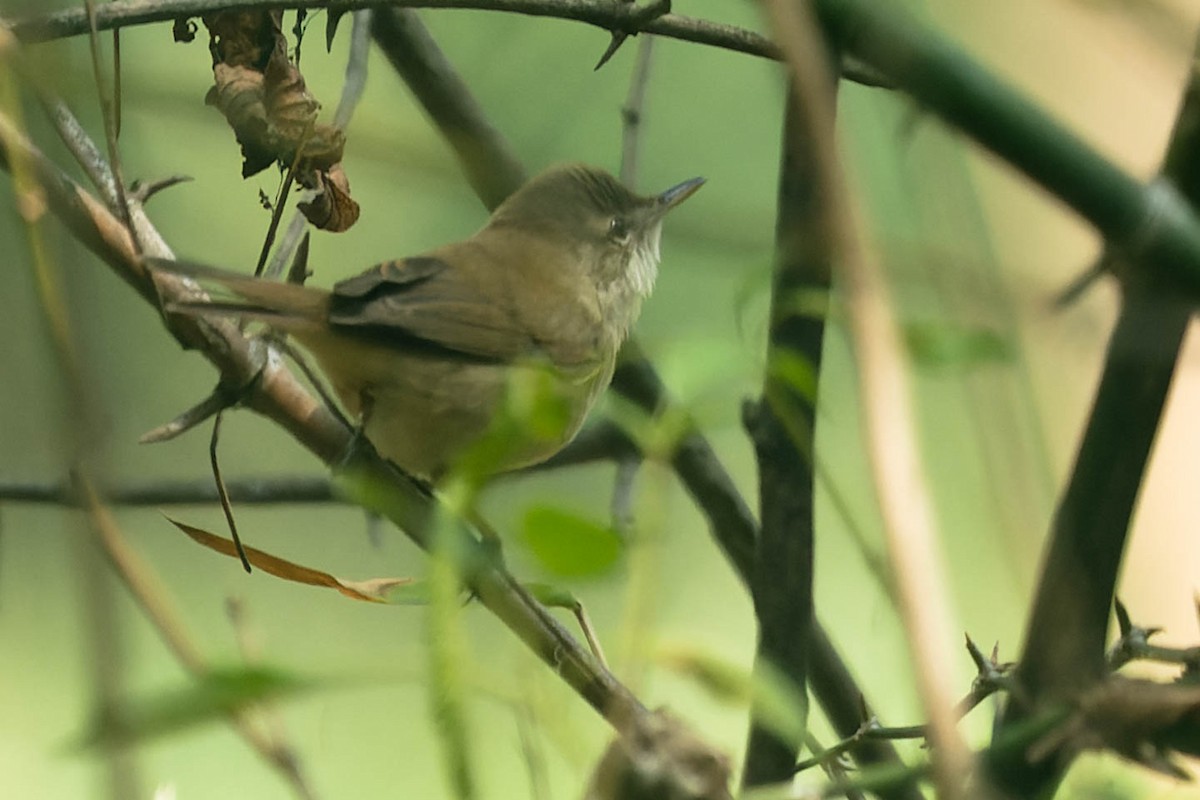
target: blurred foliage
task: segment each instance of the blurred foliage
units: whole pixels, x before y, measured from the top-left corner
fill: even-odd
[[[597,577],[612,570],[622,552],[621,538],[609,527],[595,523],[569,511],[549,506],[537,505],[526,509],[522,529],[522,541],[542,567],[552,574],[569,578]]]
[[[148,744],[155,738],[183,731],[194,726],[226,719],[254,704],[327,688],[319,681],[303,678],[286,670],[257,666],[213,669],[191,680],[184,686],[152,696],[121,700],[120,706],[96,710],[94,724],[69,748],[98,750]]]

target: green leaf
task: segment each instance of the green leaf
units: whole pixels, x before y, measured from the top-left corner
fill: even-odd
[[[1011,343],[999,333],[987,328],[962,326],[949,323],[931,322],[905,324],[904,333],[910,355],[919,366],[937,369],[971,368],[987,363],[1011,361],[1014,356],[1014,349]]]
[[[572,592],[568,589],[550,584],[538,582],[531,582],[523,584],[533,597],[545,606],[553,608],[561,608],[574,611],[580,607],[581,603]]]
[[[617,563],[623,548],[621,538],[611,529],[566,511],[548,506],[534,506],[526,512],[522,531],[524,543],[546,570],[564,577],[595,577],[608,571]]]
[[[148,696],[124,701],[115,707],[98,709],[88,730],[68,747],[73,750],[85,750],[114,747],[140,743],[206,723],[221,719],[253,703],[312,690],[321,686],[321,682],[273,668],[248,666],[211,670],[191,681],[187,685]]]

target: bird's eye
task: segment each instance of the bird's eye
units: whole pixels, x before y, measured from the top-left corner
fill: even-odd
[[[612,218],[609,224],[608,234],[609,238],[619,243],[623,244],[629,241],[631,230],[628,222],[624,217],[617,216]]]

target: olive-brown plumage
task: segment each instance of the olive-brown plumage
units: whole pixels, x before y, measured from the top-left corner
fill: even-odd
[[[312,353],[349,413],[362,416],[365,435],[379,452],[413,475],[436,480],[491,432],[489,469],[501,472],[545,460],[569,442],[613,373],[616,356],[656,278],[662,217],[704,182],[695,178],[654,197],[636,196],[603,170],[577,165],[554,167],[530,180],[502,204],[478,233],[425,254],[379,264],[326,290],[257,279],[225,272],[163,266],[221,284],[240,301],[187,304],[177,310],[187,313],[228,314],[261,321],[292,336]],[[513,409],[538,417],[498,426],[499,413],[511,418]]]

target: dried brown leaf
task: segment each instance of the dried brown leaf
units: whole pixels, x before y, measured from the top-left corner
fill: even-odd
[[[307,202],[302,202],[297,205],[309,222],[320,229],[332,232],[342,232],[350,228],[359,218],[360,206],[350,197],[348,181],[339,163],[335,164],[328,173],[317,173],[321,192]]]
[[[349,185],[340,167],[346,140],[341,129],[315,121],[321,105],[308,89],[299,68],[288,58],[287,40],[282,31],[282,12],[240,11],[207,15],[203,19],[212,37],[211,51],[214,57],[214,84],[205,101],[220,110],[232,128],[244,155],[242,177],[250,177],[274,163],[294,169],[296,181],[307,188],[320,190],[318,195],[301,208],[311,222],[325,230],[340,232],[352,226],[359,216],[359,205],[349,197]]]
[[[244,66],[262,72],[279,42],[287,45],[282,33],[282,10],[268,11],[226,11],[201,17],[212,38],[211,50],[214,58],[214,64],[221,63],[230,66]]]
[[[268,119],[281,143],[280,149],[294,153],[311,135],[315,124],[319,104],[307,89],[304,79],[298,68],[288,58],[284,41],[281,37],[263,69],[265,100]]]
[[[186,17],[181,17],[174,20],[172,28],[172,32],[174,41],[180,43],[190,43],[196,38],[197,26],[194,20]]]
[[[252,547],[243,547],[245,554],[250,564],[266,573],[289,581],[334,589],[346,596],[361,601],[382,603],[387,601],[388,592],[398,586],[412,583],[410,578],[379,578],[360,581],[343,580],[328,573],[291,562]],[[171,523],[199,544],[229,557],[240,558],[237,549],[233,541],[168,517]]]
[[[218,108],[232,127],[243,154],[243,177],[254,175],[276,161],[278,157],[265,110],[262,74],[248,67],[217,64],[214,68],[214,85],[206,95],[206,103]]]

